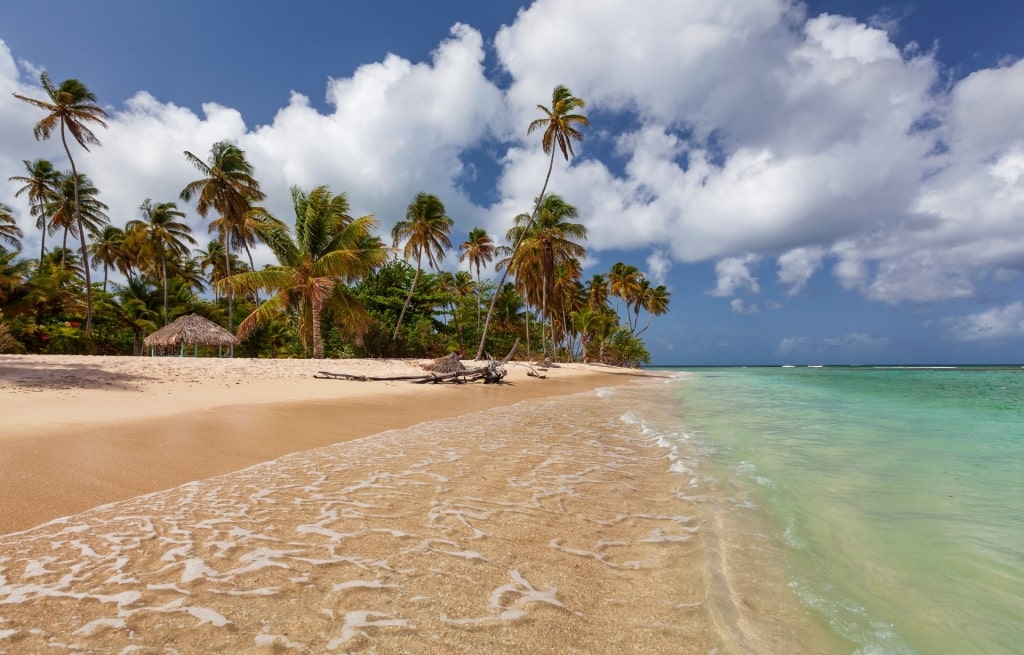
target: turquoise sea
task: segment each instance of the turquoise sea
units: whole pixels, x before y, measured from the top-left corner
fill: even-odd
[[[828,637],[823,652],[870,654],[1024,653],[1024,371],[1021,367],[947,368],[857,367],[788,368],[654,369],[678,375],[635,402],[634,416],[676,453],[678,468],[695,474],[698,485],[711,489],[705,509],[715,515],[708,529],[719,529],[732,544],[763,543],[766,547],[733,549],[729,570],[779,571],[786,584],[760,593],[760,604],[798,604]],[[741,606],[733,622],[743,622]]]

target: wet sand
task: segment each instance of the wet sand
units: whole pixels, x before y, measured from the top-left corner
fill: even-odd
[[[357,362],[217,363],[152,362],[145,373],[126,363],[77,358],[66,364],[0,356],[0,390],[7,429],[0,445],[5,492],[2,517],[21,532],[0,538],[0,653],[68,652],[237,653],[376,652],[705,653],[722,645],[711,629],[704,552],[694,537],[700,523],[675,491],[681,480],[666,474],[665,452],[648,440],[609,429],[607,438],[575,433],[574,412],[615,425],[619,416],[601,417],[602,405],[594,394],[577,395],[567,404],[545,398],[635,380],[634,372],[578,367],[551,369],[549,381],[532,379],[513,367],[513,385],[500,387],[316,381],[308,368],[360,373]],[[64,389],[36,389],[47,367],[63,367]],[[372,371],[408,372],[414,362],[367,365]],[[39,413],[51,401],[62,408]],[[502,407],[532,397],[528,405]]]

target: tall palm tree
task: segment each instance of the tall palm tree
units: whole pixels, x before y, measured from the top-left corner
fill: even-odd
[[[99,191],[85,174],[62,174],[58,181],[57,193],[41,210],[51,217],[49,228],[51,232],[61,228],[64,232],[62,245],[60,249],[63,258],[67,253],[67,234],[81,237],[82,228],[93,234],[98,234],[104,225],[110,222],[105,210],[109,207],[97,198]],[[88,285],[91,279],[86,269],[84,273]],[[83,264],[86,268],[87,257],[83,257]],[[87,312],[89,306],[87,297]]]
[[[354,329],[361,331],[368,328],[369,318],[344,283],[351,282],[381,266],[387,259],[389,251],[375,234],[378,221],[371,215],[353,219],[349,214],[349,205],[345,193],[333,195],[325,185],[306,193],[296,186],[291,189],[296,216],[294,234],[285,226],[270,228],[262,237],[278,258],[279,265],[237,274],[218,282],[213,286],[245,293],[262,289],[274,294],[239,324],[238,335],[244,339],[258,327],[286,311],[297,308],[301,319],[303,333],[309,335],[314,358],[324,358],[321,331],[321,317],[326,305],[333,305],[352,316]]]
[[[107,291],[109,269],[114,268],[123,274],[127,273],[127,262],[125,246],[125,230],[112,225],[106,225],[89,248],[93,266],[103,265],[103,292]]]
[[[21,250],[21,239],[23,235],[17,224],[11,208],[0,202],[0,242],[6,242],[17,250]]]
[[[43,159],[37,159],[31,162],[23,160],[27,176],[10,176],[9,181],[23,182],[24,184],[14,195],[18,197],[25,193],[29,202],[31,215],[36,217],[36,228],[41,230],[40,262],[45,254],[45,239],[49,229],[48,219],[45,210],[46,205],[54,199],[58,192],[60,173],[55,169],[50,161]]]
[[[573,222],[578,216],[577,209],[555,193],[547,196],[534,217],[522,214],[517,217],[517,222],[507,236],[509,240],[521,244],[518,253],[513,252],[509,268],[514,268],[518,284],[523,279],[521,286],[526,293],[528,301],[540,306],[545,321],[542,325],[542,353],[547,355],[547,343],[544,332],[546,324],[552,323],[547,299],[553,295],[556,269],[568,261],[585,257],[586,249],[577,241],[587,239],[587,229],[583,224]]]
[[[484,228],[474,227],[469,231],[467,240],[460,244],[460,261],[468,261],[470,267],[476,269],[477,292],[477,330],[480,331],[481,317],[481,302],[482,286],[480,277],[481,273],[481,267],[491,262],[495,254],[495,245],[493,239]]]
[[[527,233],[543,202],[552,171],[556,148],[561,151],[566,161],[575,154],[572,145],[572,140],[583,140],[583,135],[578,128],[589,126],[589,119],[585,116],[574,112],[585,107],[585,101],[576,97],[563,85],[558,85],[553,90],[551,107],[537,106],[544,116],[531,122],[527,130],[528,135],[538,130],[542,130],[542,147],[544,152],[549,155],[549,165],[540,194],[536,198],[531,218],[522,236]],[[488,328],[497,298],[497,294],[492,300],[484,324],[478,349],[476,355],[477,360],[482,357]],[[502,287],[510,270],[506,268],[497,286]],[[513,261],[522,242],[516,242],[513,247],[512,257]]]
[[[189,151],[184,152],[186,158],[200,173],[202,177],[187,184],[180,194],[181,199],[188,202],[196,198],[196,210],[203,218],[207,217],[211,210],[216,211],[224,219],[224,229],[220,232],[225,248],[226,275],[231,276],[231,260],[233,227],[244,220],[244,216],[251,208],[251,203],[265,199],[250,163],[246,160],[244,152],[236,145],[227,141],[213,143],[209,156],[205,162]],[[228,300],[228,329],[233,332],[233,295],[229,289],[227,294]]]
[[[396,324],[392,339],[397,340],[400,327],[414,292],[419,277],[422,271],[422,259],[425,253],[429,267],[437,268],[439,262],[443,260],[446,249],[452,248],[449,236],[454,221],[445,214],[445,208],[440,199],[431,194],[420,192],[408,206],[406,219],[396,223],[392,230],[393,245],[396,249],[400,242],[405,240],[403,255],[406,259],[416,258],[416,270],[406,299]]]
[[[141,238],[142,253],[155,263],[159,264],[163,286],[163,315],[164,325],[168,324],[168,307],[169,303],[168,284],[168,257],[178,258],[187,255],[189,251],[189,246],[196,243],[187,224],[181,221],[185,218],[185,213],[179,210],[174,202],[153,203],[148,197],[140,207],[142,218],[129,221],[126,225],[126,231]]]
[[[56,87],[44,71],[40,76],[40,83],[47,95],[49,100],[38,100],[14,93],[17,98],[50,113],[34,127],[35,139],[48,139],[53,131],[59,126],[62,143],[72,169],[72,176],[75,186],[75,212],[81,244],[81,251],[86,281],[86,294],[87,298],[85,332],[91,333],[92,311],[92,294],[86,243],[86,232],[82,223],[78,202],[78,173],[67,142],[66,133],[70,132],[73,138],[88,152],[88,145],[100,145],[99,141],[87,124],[92,122],[106,128],[107,113],[96,104],[96,97],[83,83],[76,79],[66,80]]]

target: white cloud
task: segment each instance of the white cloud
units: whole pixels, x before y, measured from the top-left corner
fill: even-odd
[[[482,35],[465,25],[456,25],[427,62],[413,63],[391,54],[382,62],[366,64],[350,75],[325,81],[331,113],[321,115],[298,93],[277,114],[271,124],[249,131],[239,110],[214,104],[203,105],[203,116],[141,91],[117,108],[109,108],[109,129],[96,131],[103,144],[86,153],[72,143],[80,169],[93,179],[110,208],[112,223],[120,224],[137,217],[137,208],[144,198],[176,201],[183,186],[199,175],[182,156],[186,149],[205,159],[214,141],[232,140],[245,150],[268,197],[266,206],[283,220],[293,220],[288,187],[327,184],[334,192],[347,192],[355,214],[376,213],[385,235],[417,191],[426,190],[439,195],[462,231],[482,221],[484,214],[459,187],[466,170],[461,153],[489,133],[503,103],[501,92],[484,75]],[[37,143],[32,140],[32,126],[43,114],[11,96],[10,90],[40,98],[44,92],[35,85],[22,85],[10,51],[0,47],[0,116],[6,126],[0,134],[0,164],[3,170],[21,172],[23,165],[9,153],[22,158],[50,157],[59,168],[67,162],[57,140]],[[0,198],[19,212],[19,224],[27,229],[27,205],[13,198],[13,183]],[[198,236],[207,230],[192,208],[179,201]],[[39,244],[34,227],[26,230],[26,251],[32,251]]]
[[[978,313],[957,317],[943,319],[942,324],[948,334],[954,339],[961,341],[987,341],[1005,339],[1015,339],[1024,338],[1024,303],[1017,301],[1001,307],[995,307]]]
[[[797,295],[829,256],[833,273],[844,288],[884,304],[975,297],[980,280],[1009,280],[1024,260],[1024,120],[1024,60],[974,72],[951,86],[933,53],[897,49],[885,31],[840,15],[805,16],[801,6],[787,0],[647,0],[639,5],[596,0],[582,13],[574,0],[537,0],[494,36],[494,52],[511,85],[501,90],[484,66],[484,35],[458,24],[424,63],[391,55],[324,81],[329,110],[323,114],[295,93],[270,124],[250,130],[238,109],[208,104],[201,115],[141,91],[113,111],[103,146],[81,156],[82,167],[98,184],[117,224],[134,217],[143,197],[171,201],[195,174],[180,155],[185,148],[204,155],[215,140],[234,139],[247,151],[267,192],[269,209],[290,220],[288,186],[325,184],[349,194],[355,213],[376,213],[385,232],[419,189],[440,195],[461,231],[478,224],[501,237],[515,215],[528,209],[540,189],[548,159],[524,129],[556,84],[565,83],[582,98],[595,121],[573,162],[556,161],[550,187],[579,208],[595,256],[611,248],[652,252],[647,265],[656,280],[676,262],[717,262],[716,297],[760,290],[752,266],[761,259],[776,259],[779,282]],[[20,173],[22,160],[48,156],[63,167],[59,143],[32,141],[36,110],[12,98],[11,91],[39,96],[40,90],[22,82],[36,71],[0,45],[0,169]],[[467,164],[467,152],[483,143],[494,148],[500,169],[488,207],[475,206],[462,187],[478,173]],[[34,246],[26,208],[10,183],[0,185],[0,201],[11,205]],[[595,159],[593,141],[616,152],[613,162]]]
[[[759,283],[750,270],[752,266],[760,261],[760,256],[749,254],[738,257],[726,258],[716,263],[717,284],[715,288],[707,293],[712,296],[721,297],[726,297],[744,290],[757,294],[760,290]]]
[[[646,261],[647,265],[647,275],[656,285],[665,284],[669,270],[672,268],[672,261],[663,250],[656,250],[648,256]]]
[[[750,315],[759,313],[759,308],[757,304],[747,305],[742,299],[737,298],[730,300],[730,308],[733,313],[743,315]]]
[[[779,282],[789,287],[787,294],[791,296],[799,294],[816,271],[821,268],[824,250],[820,248],[811,248],[798,248],[790,251],[780,256],[777,261],[779,269],[778,276]]]

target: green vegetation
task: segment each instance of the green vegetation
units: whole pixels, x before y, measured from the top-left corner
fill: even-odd
[[[457,246],[458,258],[469,270],[442,270],[456,223],[439,197],[420,191],[391,232],[391,248],[383,242],[373,215],[353,218],[347,194],[321,186],[309,191],[292,188],[295,220],[291,227],[259,205],[267,198],[243,150],[224,140],[213,144],[206,159],[184,152],[201,177],[185,185],[179,199],[194,205],[214,237],[202,249],[176,202],[142,200],[139,216],[120,227],[110,224],[100,192],[72,160],[67,133],[85,149],[99,143],[88,124],[106,125],[94,95],[77,79],[55,85],[42,74],[46,100],[16,96],[48,112],[34,129],[39,140],[59,132],[72,170],[63,173],[45,159],[25,160],[23,174],[11,176],[41,237],[38,258],[21,253],[24,237],[11,207],[0,205],[0,352],[143,355],[143,337],[179,317],[194,312],[235,331],[242,340],[237,353],[250,357],[436,357],[477,344],[477,356],[503,354],[520,339],[520,356],[633,365],[649,363],[650,356],[640,336],[669,306],[669,290],[651,284],[637,267],[617,262],[608,273],[581,280],[588,233],[574,204],[547,189],[557,150],[568,161],[589,120],[579,112],[586,104],[563,86],[555,87],[550,108],[538,104],[543,116],[530,124],[527,133],[541,132],[541,146],[549,158],[546,176],[531,211],[514,217],[501,243],[479,226],[464,231],[468,238]],[[257,269],[251,250],[264,242],[278,262]],[[493,262],[501,276],[489,281],[481,272]],[[102,283],[92,281],[92,269],[104,271]],[[81,244],[77,251],[68,248],[69,235]],[[57,236],[60,245],[48,247],[47,237]]]

